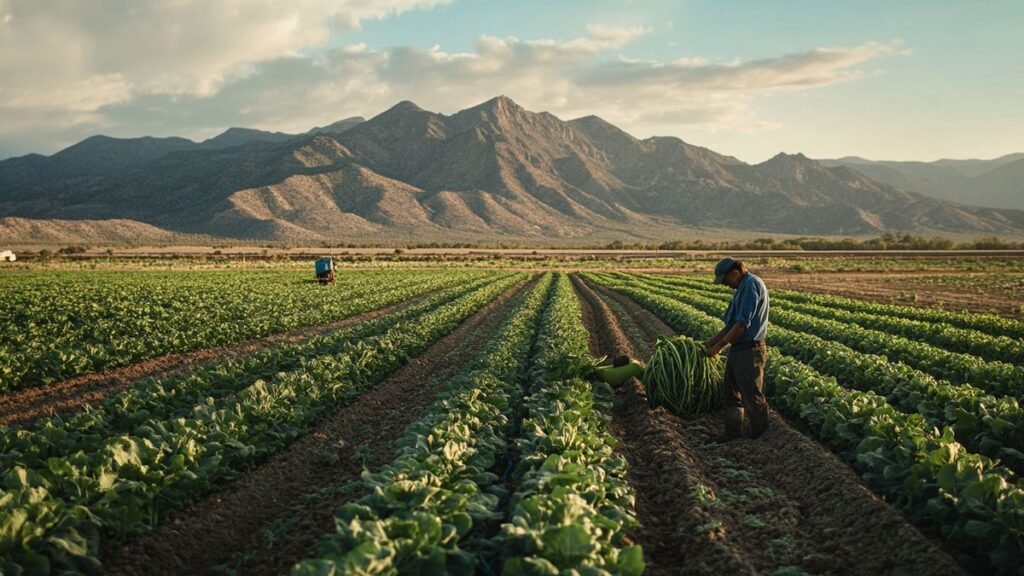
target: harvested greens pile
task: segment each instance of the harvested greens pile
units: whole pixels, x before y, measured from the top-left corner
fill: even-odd
[[[671,338],[659,338],[654,354],[647,364],[642,379],[651,406],[664,406],[679,415],[693,415],[719,407],[722,398],[723,362],[720,357],[707,358],[701,343],[690,338],[680,336]]]

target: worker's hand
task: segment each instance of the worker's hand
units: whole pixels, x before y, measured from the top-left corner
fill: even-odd
[[[719,343],[714,345],[709,346],[705,346],[705,353],[709,358],[713,358],[719,354],[724,347]]]

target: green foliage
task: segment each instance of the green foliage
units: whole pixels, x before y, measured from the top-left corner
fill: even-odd
[[[336,518],[337,532],[322,543],[319,557],[301,562],[291,571],[294,575],[369,573],[431,574],[436,573],[473,574],[476,558],[462,546],[476,524],[501,518],[497,511],[502,490],[498,476],[489,470],[506,447],[505,434],[512,416],[512,398],[518,391],[552,277],[547,276],[527,293],[491,340],[461,374],[454,378],[422,419],[408,429],[398,457],[381,471],[363,476],[371,494],[340,509]]]
[[[973,355],[948,350],[925,342],[928,332],[952,329],[939,326],[931,330],[918,332],[914,339],[892,333],[904,331],[895,319],[890,329],[878,318],[860,321],[876,323],[882,330],[865,328],[849,320],[842,321],[831,318],[842,316],[842,311],[818,306],[814,315],[802,312],[800,304],[788,304],[784,298],[772,297],[771,325],[811,334],[846,345],[857,351],[895,358],[908,365],[956,384],[971,384],[993,394],[1024,396],[1024,367],[1006,362],[985,360]],[[729,293],[704,283],[688,280],[657,277],[639,277],[647,289],[666,296],[677,294],[680,289],[685,291],[687,303],[713,315],[722,314],[730,297]],[[992,343],[994,339],[970,332],[961,333],[961,338],[978,338]],[[1020,342],[1001,337],[998,342],[1008,342],[1008,350],[1020,347]]]
[[[836,296],[786,290],[771,290],[773,299],[797,304],[807,303],[839,310],[858,312],[891,319],[905,319],[917,322],[930,323],[973,330],[991,336],[999,337],[1003,336],[1018,339],[1024,338],[1024,322],[1005,318],[997,315],[955,312],[928,308],[892,305]]]
[[[614,441],[606,430],[607,420],[590,384],[579,377],[591,366],[587,351],[588,333],[582,324],[580,307],[566,275],[548,276],[527,296],[471,364],[452,383],[421,421],[410,427],[399,457],[383,470],[364,476],[373,493],[340,509],[337,519],[338,532],[323,543],[320,556],[297,565],[292,574],[393,573],[478,573],[497,560],[505,574],[641,574],[644,566],[641,549],[625,545],[625,531],[637,524],[632,514],[634,496],[625,478],[625,462],[614,454]],[[509,484],[515,488],[510,495],[499,475],[504,457],[515,463]],[[504,519],[498,535],[489,536],[485,527]]]
[[[900,412],[883,397],[870,391],[850,390],[786,354],[795,352],[798,346],[817,346],[819,358],[837,353],[825,363],[845,381],[880,373],[876,370],[866,371],[864,365],[888,363],[885,357],[872,357],[829,345],[825,340],[844,341],[841,331],[829,332],[826,339],[807,340],[805,335],[772,328],[769,335],[770,348],[766,372],[767,389],[774,406],[801,423],[808,431],[859,470],[867,482],[916,522],[940,532],[947,541],[975,557],[994,573],[1015,574],[1024,559],[1024,485],[1013,472],[987,456],[969,451],[957,439],[956,427],[994,439],[1016,436],[1017,423],[985,413],[988,409],[1018,412],[1015,401],[996,407],[993,398],[968,390],[961,395],[949,386],[930,400],[945,394],[945,402],[964,401],[944,416],[954,424],[938,429],[918,413]],[[695,290],[631,276],[591,275],[593,279],[634,298],[680,332],[703,336],[716,328],[719,321],[702,310],[705,301],[714,304],[709,311],[722,312],[722,300],[703,298]],[[896,398],[928,395],[921,384],[895,380],[885,384]],[[935,406],[921,408],[935,417]],[[811,356],[809,347],[801,353]]]
[[[294,272],[112,272],[34,273],[0,276],[0,291],[5,295],[0,315],[0,391],[37,386],[170,353],[178,353],[253,339],[290,329],[336,321],[359,312],[396,303],[416,295],[482,277],[484,272],[458,272],[388,271],[340,273],[337,287],[321,287]]]
[[[831,331],[821,337],[773,325],[769,337],[769,343],[783,353],[805,362],[820,372],[840,378],[844,386],[873,391],[882,395],[897,408],[922,414],[931,425],[939,427],[950,425],[959,441],[973,451],[1000,459],[1018,473],[1024,471],[1024,411],[1016,397],[994,395],[968,384],[954,384],[883,356],[859,352],[839,342],[843,337]],[[681,284],[667,292],[656,282],[650,290],[682,296],[688,308],[717,316],[725,311],[725,301],[708,299],[700,289]]]
[[[860,302],[838,297],[781,290],[772,290],[772,303],[775,311],[793,312],[904,337],[950,351],[964,353],[994,362],[1015,363],[1024,357],[1024,342],[1017,336],[1024,333],[1024,323],[992,316],[957,313],[911,308],[914,312],[908,312],[906,307]],[[704,282],[681,278],[647,277],[658,286],[685,287],[714,297],[727,298],[728,293]],[[1000,335],[989,335],[990,329]]]
[[[552,298],[542,320],[524,405],[526,415],[514,447],[518,462],[513,475],[517,486],[511,500],[511,512],[493,546],[502,552],[504,574],[641,574],[644,568],[641,548],[626,545],[626,532],[637,525],[633,511],[635,496],[626,479],[626,462],[614,453],[615,441],[607,431],[608,418],[601,410],[609,405],[597,397],[593,387],[580,376],[589,372],[588,333],[583,325],[580,304],[566,275],[559,275]]]
[[[683,335],[671,338],[659,338],[653,355],[646,365],[642,378],[649,402],[654,406],[664,406],[676,414],[693,415],[709,411],[721,406],[724,366],[720,357],[708,358],[701,343]]]
[[[222,368],[164,382],[148,382],[105,400],[97,409],[78,414],[67,421],[55,417],[38,422],[33,429],[3,428],[0,435],[0,572],[18,573],[45,559],[54,571],[85,569],[95,564],[101,543],[147,531],[173,510],[214,489],[218,482],[232,479],[305,433],[317,418],[376,383],[520,279],[520,275],[499,275],[446,290],[400,313],[376,319],[315,342],[266,353],[255,358],[226,362]],[[277,373],[269,380],[244,368],[268,368],[281,364],[293,366],[291,371]]]
[[[919,523],[937,528],[950,543],[983,559],[998,573],[1015,573],[1024,558],[1024,490],[1006,469],[987,457],[969,452],[955,440],[953,430],[947,427],[939,431],[928,425],[920,415],[900,413],[874,393],[845,390],[833,379],[820,376],[803,364],[774,353],[768,363],[768,378],[774,388],[773,401],[777,407],[798,417],[813,433],[861,472],[865,480]]]

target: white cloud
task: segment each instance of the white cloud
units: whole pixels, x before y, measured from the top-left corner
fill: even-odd
[[[286,3],[269,0],[183,0],[141,3],[117,0],[85,6],[73,0],[0,0],[0,13],[12,13],[12,20],[0,28],[0,75],[11,80],[0,83],[0,153],[48,151],[101,130],[109,135],[179,135],[201,139],[233,125],[296,132],[352,115],[373,115],[406,98],[428,109],[450,113],[503,93],[531,110],[546,110],[567,118],[595,113],[636,134],[765,130],[777,126],[769,119],[760,119],[752,106],[759,95],[780,90],[803,90],[857,79],[871,60],[908,53],[897,43],[828,48],[750,61],[714,62],[695,55],[657,62],[625,58],[617,52],[652,29],[590,25],[584,37],[562,40],[482,36],[468,52],[447,52],[441,47],[401,46],[381,51],[357,43],[325,51],[308,50],[370,18],[383,18],[403,10],[433,6],[447,0],[302,0]]]
[[[778,89],[806,88],[828,85],[859,78],[863,73],[854,66],[885,56],[904,55],[910,53],[897,45],[869,42],[853,48],[818,48],[805,52],[745,62],[739,61],[721,64],[715,64],[701,58],[683,58],[667,63],[629,61],[623,60],[607,66],[590,69],[579,76],[578,83],[582,86],[593,88],[613,87],[628,83],[632,88],[658,90],[672,89],[683,93],[721,91],[761,92]]]
[[[447,53],[437,47],[428,50],[407,46],[383,52],[361,49],[357,58],[343,49],[329,55],[332,68],[349,70],[357,66],[360,79],[347,85],[345,96],[338,96],[338,103],[355,99],[365,104],[363,111],[376,112],[407,98],[428,109],[450,113],[503,93],[529,109],[550,111],[567,118],[594,112],[629,130],[645,133],[685,132],[695,127],[709,131],[732,130],[742,132],[777,128],[777,123],[757,117],[752,104],[759,95],[781,90],[804,90],[854,80],[863,74],[860,66],[876,59],[908,53],[898,44],[867,43],[849,48],[822,48],[766,59],[717,63],[701,57],[684,57],[665,63],[624,58],[602,58],[615,50],[602,43],[618,44],[626,38],[635,38],[643,30],[589,27],[591,36],[564,41],[482,37],[471,53]]]
[[[435,6],[448,0],[292,0],[286,3],[275,0],[106,0],[102,2],[83,2],[79,0],[6,0],[0,7],[5,25],[0,31],[0,106],[22,108],[28,103],[41,108],[57,106],[68,98],[50,96],[53,92],[105,84],[114,76],[130,94],[168,94],[212,96],[227,82],[247,73],[252,64],[299,53],[301,49],[325,44],[337,30],[355,28],[364,20],[381,18],[410,9]],[[104,88],[78,100],[76,107],[88,102],[96,107],[123,101],[123,92]],[[110,97],[105,103],[101,97],[104,93]]]
[[[44,110],[57,110],[69,112],[94,112],[103,106],[128,101],[132,96],[130,86],[121,74],[107,74],[88,77],[57,89],[42,91],[36,91],[29,89],[21,89],[15,85],[7,85],[0,93],[6,94],[6,106],[23,110],[39,109]]]
[[[589,41],[594,43],[602,49],[609,49],[620,48],[640,37],[651,32],[651,28],[639,26],[625,27],[615,27],[597,24],[591,24],[586,27],[589,37]]]

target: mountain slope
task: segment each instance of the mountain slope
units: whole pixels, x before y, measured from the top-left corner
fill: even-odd
[[[891,230],[1019,235],[1024,232],[1024,211],[977,208],[938,200],[868,177],[865,169],[896,170],[853,158],[833,167],[798,154],[782,154],[755,166],[672,137],[635,138],[594,115],[566,122],[546,112],[531,112],[501,96],[451,115],[436,114],[404,101],[371,119],[350,118],[297,136],[234,128],[199,145],[184,139],[90,139],[50,157],[32,155],[0,162],[0,215],[52,220],[131,220],[172,232],[237,238],[297,241],[347,240],[492,238],[555,239],[609,237],[651,239],[678,237],[680,227],[767,233],[858,235]],[[1008,162],[1005,177],[991,179],[1013,183],[1018,164]]]
[[[835,160],[820,160],[826,166],[845,166],[855,170],[876,181],[906,190],[918,192],[931,197],[965,204],[1001,208],[1024,209],[1024,181],[1016,176],[1020,169],[1013,167],[1024,160],[1024,154],[1010,154],[991,160],[960,160],[946,159],[930,162],[871,161],[856,157],[846,157]]]
[[[971,179],[970,183],[975,191],[976,196],[971,198],[972,203],[1003,208],[1024,208],[1024,156],[1021,159],[1008,163]]]
[[[251,142],[264,142],[277,143],[287,141],[295,136],[279,132],[270,132],[252,129],[233,127],[228,129],[224,132],[214,137],[199,143],[198,147],[207,149],[228,148],[245,145]]]
[[[332,134],[340,134],[366,121],[363,117],[350,117],[335,122],[323,127],[315,127],[306,133],[312,135],[323,133]]]
[[[29,240],[44,243],[84,243],[125,244],[164,243],[185,240],[179,234],[136,221],[120,219],[110,220],[38,220],[10,217],[0,218],[0,242],[24,242]]]

